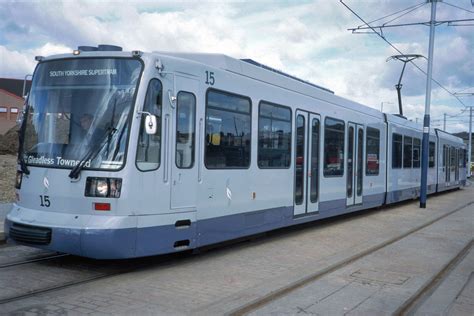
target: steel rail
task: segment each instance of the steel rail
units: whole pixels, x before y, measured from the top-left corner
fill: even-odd
[[[0,264],[0,269],[7,268],[15,266],[27,264],[41,261],[45,261],[63,257],[67,256],[71,256],[68,254],[59,254],[55,255],[47,256],[27,260],[14,262],[4,264]]]
[[[469,206],[474,203],[474,200],[460,206],[417,227],[413,228],[402,234],[379,244],[371,247],[363,251],[329,266],[326,268],[307,275],[304,277],[284,287],[277,289],[262,297],[256,299],[229,312],[228,315],[235,316],[245,315],[263,307],[275,300],[283,297],[296,290],[329,274],[335,271],[339,270],[356,261],[392,244],[421,230],[457,212]]]
[[[473,240],[471,239],[455,257],[454,257],[445,265],[416,292],[406,300],[394,313],[394,315],[414,315],[423,302],[437,289],[443,280],[458,266],[460,262],[464,259],[471,249],[473,245]]]

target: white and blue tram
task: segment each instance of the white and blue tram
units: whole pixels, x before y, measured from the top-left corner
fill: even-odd
[[[118,47],[100,44],[99,47],[80,47],[71,54],[39,57],[22,122],[16,184],[17,200],[5,220],[5,232],[11,242],[94,258],[125,258],[147,256],[191,249],[231,239],[418,197],[419,193],[422,127],[403,118],[383,113],[337,96],[331,91],[249,60],[240,60],[217,54],[205,54],[124,52]],[[430,135],[429,154],[429,193],[461,187],[466,182],[466,151],[461,139],[435,129]]]

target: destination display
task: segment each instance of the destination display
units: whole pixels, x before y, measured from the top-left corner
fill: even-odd
[[[60,156],[54,157],[56,158],[51,158],[43,155],[38,157],[39,156],[31,155],[24,155],[24,159],[26,163],[30,164],[45,165],[54,165],[64,167],[75,167],[78,163],[79,165],[80,160],[68,159],[66,159]],[[90,159],[84,163],[84,167],[89,168],[91,167],[91,161]]]
[[[36,87],[47,86],[84,85],[134,85],[138,79],[141,69],[140,65],[141,63],[137,60],[110,58],[111,59],[85,58],[84,59],[66,60],[54,60],[45,62],[41,64],[41,72],[36,75],[34,80]]]
[[[50,77],[58,77],[79,76],[93,76],[108,75],[106,76],[113,75],[117,75],[117,69],[82,69],[78,70],[68,70],[64,71],[60,70],[54,71],[50,71],[49,74]]]

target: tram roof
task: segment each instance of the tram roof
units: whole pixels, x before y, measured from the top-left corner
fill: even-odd
[[[165,52],[167,51],[155,51],[153,53],[192,61],[218,68],[243,76],[296,92],[315,97],[330,103],[370,115],[382,118],[383,114],[379,111],[375,109],[336,95],[333,91],[275,69],[259,63],[250,59],[237,59],[223,54],[207,53]]]
[[[221,69],[249,78],[270,84],[280,88],[289,90],[322,100],[338,106],[383,119],[383,114],[376,109],[350,100],[340,96],[335,95],[333,91],[267,66],[250,59],[237,59],[223,54],[209,53],[195,53],[177,52],[155,51],[150,53],[143,52],[143,57],[152,57],[154,54],[156,57],[165,56],[191,61]],[[96,56],[103,57],[120,57],[131,56],[133,52],[119,51],[85,51],[79,55],[67,54],[56,55],[44,57],[44,60],[48,60],[64,58],[71,58],[92,57]]]

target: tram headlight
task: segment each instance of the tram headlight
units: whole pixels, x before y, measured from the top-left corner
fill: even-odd
[[[92,197],[117,198],[121,197],[120,196],[122,183],[122,179],[118,178],[107,178],[91,177],[87,177],[86,181],[85,196]]]
[[[98,179],[96,183],[96,196],[105,197],[108,195],[109,191],[109,187],[107,179]]]
[[[20,189],[21,187],[22,181],[22,177],[23,173],[21,171],[17,171],[16,175],[15,186],[16,189]]]

